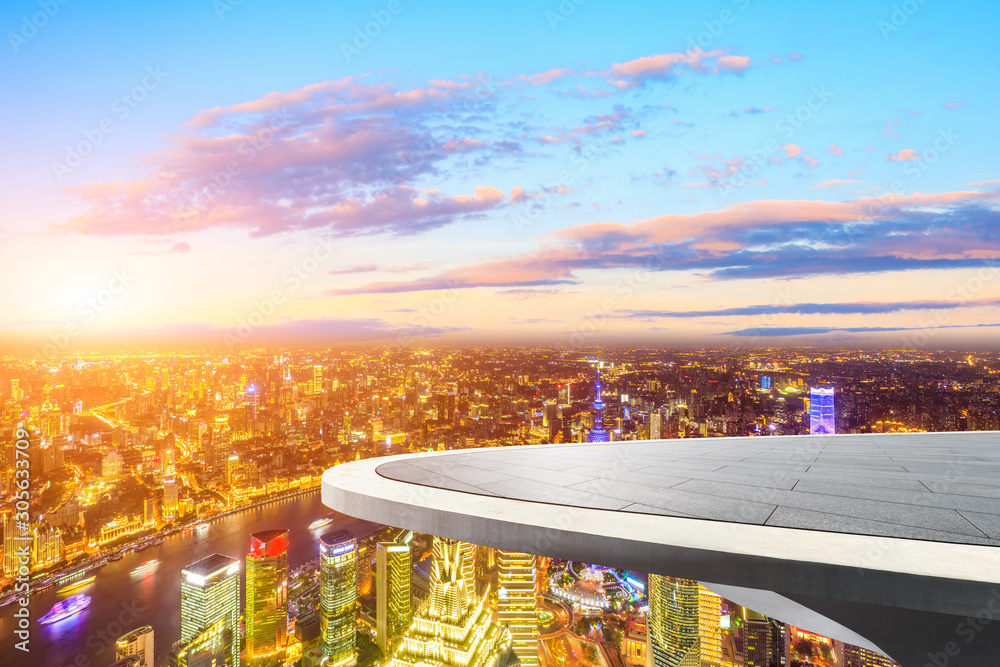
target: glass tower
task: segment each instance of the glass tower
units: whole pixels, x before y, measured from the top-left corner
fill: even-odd
[[[282,665],[287,644],[288,530],[271,530],[252,534],[250,550],[246,558],[246,659],[249,667],[268,667]]]
[[[240,667],[240,650],[238,640],[232,641],[238,635],[240,612],[240,560],[219,554],[213,554],[183,569],[181,583],[181,642],[188,643],[193,641],[196,637],[221,621],[223,629],[229,631],[230,644],[226,647],[229,663],[234,667]],[[220,630],[216,635],[222,637],[224,633]]]
[[[536,566],[536,556],[498,549],[497,556],[499,573],[498,594],[498,616],[500,624],[508,627],[512,639],[514,652],[517,656],[522,667],[537,667],[539,663],[538,654],[538,627],[536,586],[535,582]]]
[[[401,540],[394,542],[379,542],[376,547],[377,569],[376,588],[377,606],[376,615],[378,647],[387,655],[394,640],[402,635],[408,628],[412,619],[412,570],[410,545],[405,541]],[[412,533],[408,533],[406,537],[412,537]]]
[[[828,388],[812,387],[810,391],[810,434],[835,434],[834,388]]]
[[[320,540],[321,567],[320,576],[320,647],[330,667],[349,664],[355,659],[357,613],[356,609],[358,544],[353,534],[345,529],[323,535]]]

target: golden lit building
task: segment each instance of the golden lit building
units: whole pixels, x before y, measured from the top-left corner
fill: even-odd
[[[221,641],[228,666],[240,667],[239,632],[240,604],[240,560],[219,554],[214,554],[184,568],[181,573],[181,645],[189,647],[185,661],[206,649],[212,656]]]
[[[532,555],[497,549],[498,575],[498,616],[500,624],[507,626],[511,636],[514,651],[523,667],[535,667],[539,664],[538,653],[538,625],[536,584],[535,580],[536,558]]]
[[[397,542],[379,542],[376,546],[376,631],[377,644],[384,655],[388,654],[398,638],[408,629],[412,620],[412,570],[411,553],[409,541],[412,537],[412,533],[408,533]]]
[[[486,604],[487,596],[477,597],[470,593],[470,583],[463,578],[466,552],[458,541],[435,539],[433,549],[434,554],[429,596],[422,608],[415,615],[412,624],[386,666],[392,667],[492,667],[505,664],[512,657],[510,634],[505,628],[494,622]]]
[[[288,530],[271,530],[252,534],[250,550],[246,557],[246,608],[245,613],[246,635],[245,646],[246,664],[251,667],[271,667],[283,664],[287,642]]]
[[[320,540],[320,647],[327,658],[327,663],[330,667],[351,664],[355,659],[357,616],[357,571],[358,543],[351,531],[342,530],[323,535]]]

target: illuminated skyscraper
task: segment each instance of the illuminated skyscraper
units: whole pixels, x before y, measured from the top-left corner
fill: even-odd
[[[834,388],[828,388],[812,387],[810,391],[810,434],[835,434]]]
[[[119,638],[116,643],[116,658],[120,660],[129,656],[134,656],[138,657],[137,667],[154,667],[154,633],[151,626],[142,626]]]
[[[357,613],[356,609],[357,593],[357,569],[358,545],[354,535],[345,529],[323,535],[320,540],[321,567],[320,572],[320,646],[330,667],[351,664],[355,659]]]
[[[282,664],[287,643],[288,530],[268,530],[251,535],[250,551],[246,557],[246,605],[245,614],[246,636],[246,660],[249,667],[269,667]]]
[[[313,368],[312,393],[318,394],[322,393],[323,387],[323,366],[319,365],[315,365]]]
[[[520,661],[521,667],[535,667],[539,664],[538,655],[538,626],[536,584],[535,579],[536,561],[535,556],[511,551],[497,550],[498,571],[498,596],[499,624],[507,626],[510,633],[514,652]]]
[[[649,577],[649,596],[648,633],[653,667],[701,667],[698,634],[699,624],[699,595],[697,582],[652,574]]]
[[[659,411],[655,411],[650,414],[649,431],[649,439],[661,439],[663,431],[663,414]]]
[[[893,661],[887,657],[871,650],[847,644],[843,644],[842,652],[843,656],[842,663],[843,667],[900,667]]]
[[[745,618],[743,626],[744,642],[744,667],[770,667],[775,645],[774,627],[766,617],[750,610],[745,610]]]
[[[239,645],[238,635],[224,619],[219,619],[197,634],[190,640],[177,642],[170,653],[169,667],[228,667],[230,664],[232,648]]]
[[[412,567],[410,546],[408,542],[413,533],[407,533],[399,542],[379,542],[376,547],[376,591],[377,607],[376,612],[377,634],[377,645],[387,655],[395,640],[407,630],[412,620]]]
[[[600,371],[598,370],[597,382],[595,389],[595,399],[594,403],[595,417],[594,428],[589,431],[587,435],[587,442],[610,442],[610,433],[603,428],[603,403],[601,394]]]
[[[722,658],[721,613],[721,597],[709,590],[699,585],[699,628],[700,658],[702,667],[721,667]]]
[[[239,580],[240,560],[219,554],[213,554],[183,569],[181,583],[181,642],[187,644],[212,627],[222,627],[213,636],[222,641],[228,636],[230,641],[224,647],[230,666],[239,667],[241,663],[238,636],[240,613],[240,584]]]
[[[488,667],[507,664],[506,657],[510,655],[510,635],[507,629],[494,622],[486,603],[488,596],[478,597],[470,593],[469,582],[462,578],[463,566],[463,554],[459,542],[434,538],[434,554],[429,597],[414,617],[413,622],[389,661],[385,664],[389,667]]]

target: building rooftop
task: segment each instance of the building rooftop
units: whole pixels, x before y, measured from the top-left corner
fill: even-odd
[[[323,476],[323,501],[329,508],[367,520],[499,548],[697,580],[721,595],[760,612],[855,644],[887,652],[904,665],[952,639],[962,618],[975,617],[1000,597],[1000,432],[968,432],[685,439],[513,447],[441,452],[360,460],[331,468]],[[1000,632],[990,624],[992,636],[963,649],[963,660],[1000,649]]]
[[[205,578],[217,573],[230,567],[235,564],[238,568],[241,560],[220,554],[213,554],[202,559],[184,568],[183,571],[192,574]]]
[[[605,510],[760,525],[969,544],[1000,546],[1000,432],[686,439],[543,447],[458,451],[435,457],[410,456],[379,464],[376,472],[384,478],[442,489],[533,502]]]

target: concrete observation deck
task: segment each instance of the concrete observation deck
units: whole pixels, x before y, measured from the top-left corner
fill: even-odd
[[[1000,653],[1000,432],[715,438],[495,448],[386,457],[343,464],[323,474],[323,500],[330,508],[367,520],[501,548],[699,580],[726,597],[776,618],[889,654],[906,667],[924,665],[930,655],[944,654],[950,665],[995,664],[978,661]]]

